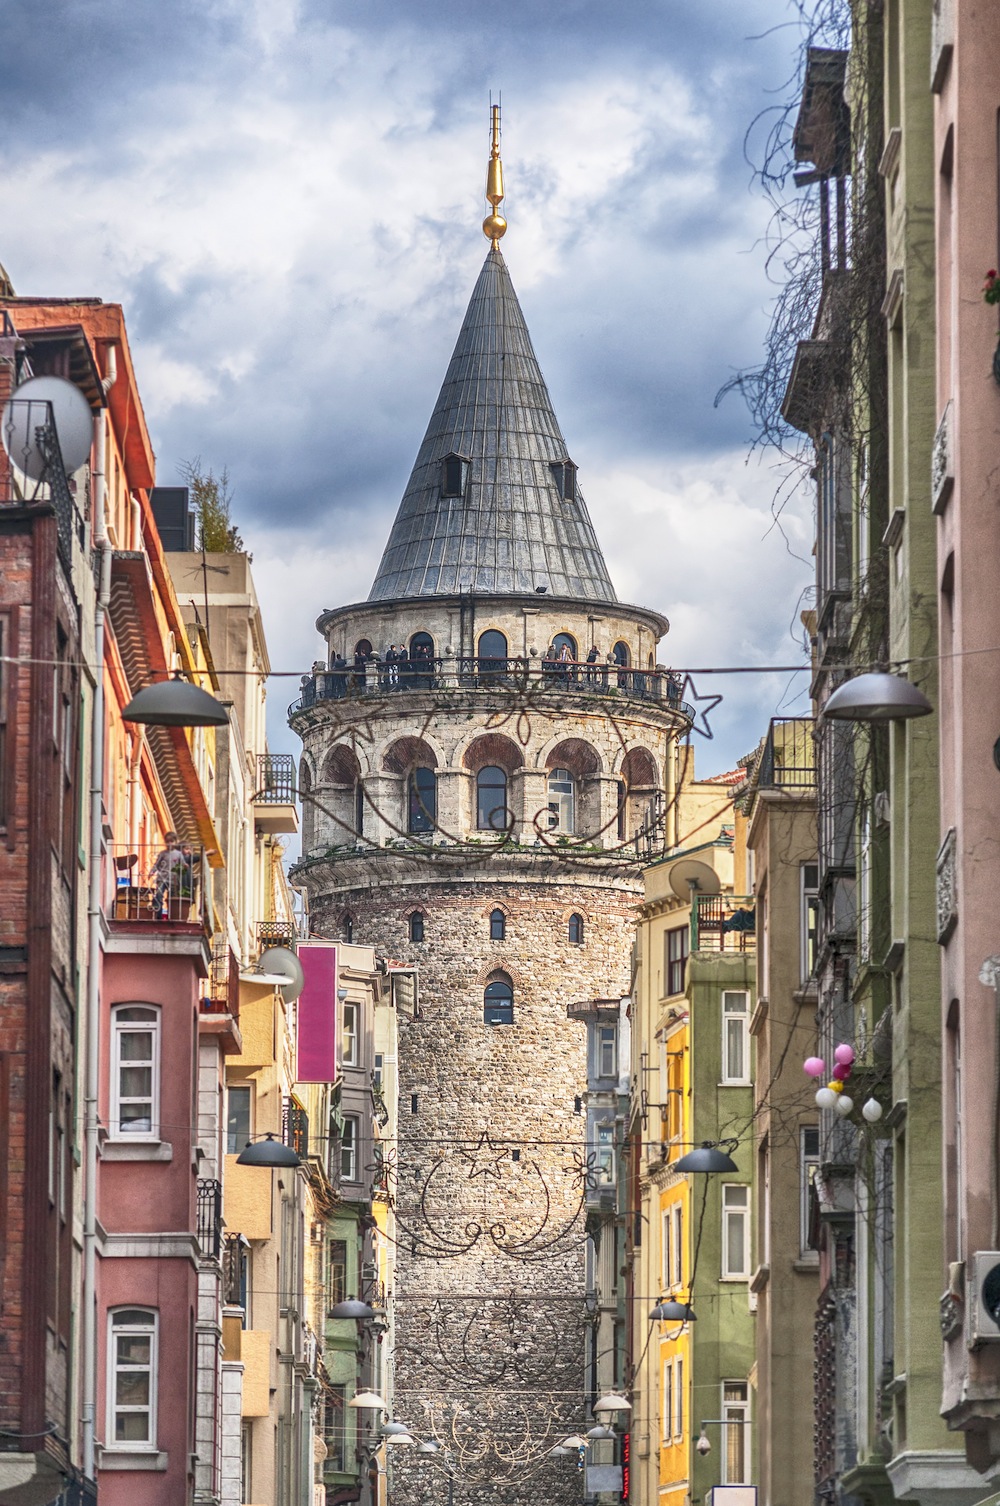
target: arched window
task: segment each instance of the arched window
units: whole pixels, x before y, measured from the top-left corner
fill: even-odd
[[[433,831],[436,821],[436,776],[433,769],[423,767],[411,770],[408,781],[408,824],[407,828],[410,833],[427,833]]]
[[[620,779],[617,783],[617,838],[620,842],[627,838],[627,785]]]
[[[135,1138],[154,1140],[159,1138],[160,1011],[155,1006],[124,1004],[112,1009],[112,1055],[110,1079],[110,1135],[112,1139]]]
[[[306,760],[302,758],[299,765],[299,791],[302,804],[302,851],[307,852],[314,846],[315,823],[315,808],[311,799],[312,783],[311,771]]]
[[[108,1314],[108,1370],[106,1447],[110,1450],[155,1446],[158,1381],[158,1313],[154,1308],[113,1308]]]
[[[354,651],[355,657],[362,656],[366,658],[372,654],[372,645],[369,639],[363,638],[356,643]]]
[[[578,652],[576,640],[573,636],[564,632],[555,635],[552,641],[558,656],[564,646],[567,647],[570,660],[576,661]]]
[[[506,932],[506,917],[504,912],[500,909],[495,909],[491,912],[490,919],[490,940],[504,940]]]
[[[570,771],[564,768],[554,768],[548,774],[548,809],[550,813],[550,829],[565,834],[573,834],[575,830],[575,781]]]
[[[628,645],[622,641],[617,641],[614,646],[612,652],[616,663],[621,666],[626,667],[630,664],[630,651]]]
[[[513,1024],[513,991],[511,979],[502,973],[499,977],[488,983],[484,992],[484,1022],[491,1025]]]
[[[508,644],[505,636],[501,631],[491,629],[482,633],[479,638],[478,655],[482,667],[489,668],[490,664],[482,661],[505,661],[508,657]],[[497,663],[496,668],[506,667]]]
[[[344,940],[348,944],[353,943],[354,935],[354,924],[353,917],[349,914],[345,914],[342,919],[342,928]]]
[[[434,640],[429,633],[422,631],[412,635],[409,642],[409,655],[411,660],[428,660],[434,658]]]
[[[354,785],[354,827],[356,838],[362,838],[364,830],[364,816],[365,800],[363,782],[359,778]]]
[[[583,945],[584,939],[584,921],[583,916],[578,913],[575,913],[570,916],[568,924],[568,939],[571,944],[579,945]]]
[[[495,831],[505,831],[508,823],[507,802],[507,774],[500,766],[488,765],[479,771],[476,777],[477,797],[477,829]]]
[[[409,642],[408,659],[405,667],[407,683],[414,689],[433,689],[434,649],[434,641],[429,633],[421,631],[412,635]]]
[[[425,938],[425,917],[423,913],[419,911],[415,911],[410,915],[409,922],[409,934],[411,942],[422,943]]]

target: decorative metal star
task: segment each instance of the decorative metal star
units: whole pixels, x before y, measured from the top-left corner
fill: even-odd
[[[689,674],[685,674],[681,700],[688,700],[694,707],[699,708],[696,720],[692,724],[692,730],[710,740],[714,738],[708,720],[708,716],[721,702],[723,698],[722,694],[702,696],[698,694],[693,680]]]
[[[499,1183],[502,1179],[501,1164],[509,1161],[509,1151],[496,1147],[488,1132],[484,1132],[474,1147],[460,1152],[461,1158],[469,1167],[468,1176],[470,1180],[479,1176],[490,1177]]]

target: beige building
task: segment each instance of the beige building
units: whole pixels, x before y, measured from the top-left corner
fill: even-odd
[[[803,1074],[803,1060],[816,1052],[816,1006],[815,955],[818,918],[815,785],[811,718],[774,720],[747,766],[747,784],[738,802],[747,819],[748,890],[754,895],[757,924],[757,1002],[750,1025],[756,1048],[754,1119],[757,1194],[751,1291],[756,1299],[755,1431],[761,1506],[812,1506],[813,1355],[810,1339],[818,1294],[819,1259],[813,1233],[812,1178],[819,1161],[819,1132],[813,1082]]]

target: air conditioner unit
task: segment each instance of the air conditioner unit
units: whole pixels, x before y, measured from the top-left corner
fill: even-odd
[[[968,1340],[970,1345],[1000,1340],[1000,1251],[980,1251],[973,1255],[967,1267],[967,1282],[966,1293],[968,1317]]]

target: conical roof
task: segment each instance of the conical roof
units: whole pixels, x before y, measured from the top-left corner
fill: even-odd
[[[475,287],[444,382],[401,503],[369,597],[372,601],[469,592],[493,594],[526,593],[544,585],[552,595],[609,603],[617,599],[573,470],[567,487],[560,467],[570,459],[504,259],[495,244],[490,250]],[[443,465],[448,456],[462,457],[461,486],[453,484],[458,467]]]

